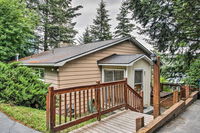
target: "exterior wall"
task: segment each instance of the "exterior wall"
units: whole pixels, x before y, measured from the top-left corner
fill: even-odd
[[[143,69],[143,91],[144,97],[143,102],[144,100],[144,105],[145,107],[150,106],[151,89],[151,65],[146,61],[142,59],[143,60],[140,60],[134,63],[133,66],[128,67],[128,83],[133,89],[134,87],[134,74],[135,76],[134,71],[136,69]]]
[[[144,52],[140,49],[131,43],[131,42],[126,41],[124,42],[113,46],[96,52],[77,59],[67,63],[62,67],[59,68],[59,77],[58,81],[60,86],[58,87],[61,88],[65,88],[77,86],[87,85],[91,84],[95,84],[97,80],[100,80],[101,82],[101,68],[97,65],[97,61],[113,54],[144,54]]]
[[[45,68],[44,81],[46,83],[52,84],[49,86],[52,86],[56,88],[58,88],[58,73],[55,68]]]

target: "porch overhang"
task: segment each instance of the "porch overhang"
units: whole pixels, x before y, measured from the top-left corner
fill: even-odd
[[[153,65],[153,63],[151,59],[145,55],[143,54],[139,54],[127,55],[123,55],[113,54],[113,55],[106,57],[98,61],[97,62],[99,66],[131,66],[136,62],[139,60],[143,59],[147,61],[150,65]]]

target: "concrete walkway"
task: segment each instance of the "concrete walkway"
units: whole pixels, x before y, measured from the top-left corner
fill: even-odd
[[[181,114],[176,118],[168,123],[168,124],[161,128],[157,133],[200,133],[200,100],[198,100],[195,102],[190,106]]]
[[[36,131],[33,129],[27,127],[17,122],[12,120],[7,116],[1,112],[0,113],[0,133],[41,133],[37,131]]]

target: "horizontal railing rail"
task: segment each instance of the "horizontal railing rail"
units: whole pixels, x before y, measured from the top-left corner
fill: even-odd
[[[101,120],[101,115],[114,111],[118,109],[123,108],[130,109],[134,111],[142,112],[143,108],[143,98],[134,90],[127,84],[127,80],[123,80],[119,81],[103,83],[97,82],[96,84],[92,85],[83,86],[68,88],[54,90],[51,86],[47,95],[46,110],[47,108],[47,128],[52,132],[56,132],[83,122],[97,117],[97,120]]]

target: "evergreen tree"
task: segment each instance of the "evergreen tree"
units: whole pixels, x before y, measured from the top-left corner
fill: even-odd
[[[85,30],[84,34],[83,32],[83,43],[85,44],[89,43],[93,41],[93,38],[90,32],[90,29],[87,27]]]
[[[109,23],[110,19],[108,14],[108,10],[106,10],[106,5],[103,0],[102,0],[99,5],[99,8],[97,10],[97,15],[95,19],[93,21],[93,25],[91,27],[91,31],[93,38],[94,36],[94,41],[99,41],[108,40],[112,38],[112,34],[110,30],[111,26]]]
[[[186,72],[189,68],[190,64],[195,60],[200,57],[200,37],[199,39],[200,33],[200,22],[199,24],[200,16],[199,10],[200,4],[200,0],[161,0],[157,1],[153,0],[129,0],[130,4],[129,8],[133,14],[133,18],[140,22],[142,26],[141,33],[146,33],[153,41],[153,45],[158,51],[167,56],[168,61],[166,62],[172,63],[171,65],[167,64],[168,68],[165,70],[168,77],[180,78],[184,77]]]
[[[25,1],[17,0],[0,0],[0,61],[5,62],[15,59],[16,54],[18,53],[20,57],[28,56],[29,55],[33,52],[35,47],[34,42],[35,41],[34,30],[36,26],[38,20],[36,14],[32,11],[27,8],[26,7],[26,3],[23,2]]]
[[[74,38],[77,32],[74,28],[76,22],[73,22],[73,18],[74,18],[80,15],[80,13],[75,13],[83,6],[80,6],[72,7],[71,2],[71,0],[44,0],[46,1],[40,0],[28,0],[29,7],[35,9],[38,13],[40,17],[41,24],[38,28],[39,32],[43,33],[40,39],[40,40],[43,45],[44,52],[50,48],[53,48],[58,47],[60,43],[68,43],[72,44],[74,42]]]
[[[129,13],[128,7],[128,3],[127,1],[123,1],[120,9],[120,13],[117,16],[116,20],[119,21],[118,25],[114,28],[116,29],[115,34],[116,37],[123,37],[132,36],[130,35],[131,33],[134,29],[134,24],[131,24],[130,22],[130,18],[127,17],[127,16]]]

